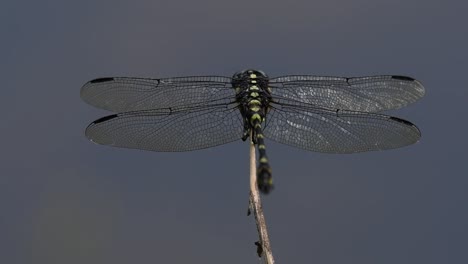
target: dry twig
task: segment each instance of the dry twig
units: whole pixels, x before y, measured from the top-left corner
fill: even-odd
[[[267,264],[274,264],[274,261],[271,249],[265,220],[262,209],[259,191],[257,186],[256,157],[255,146],[251,141],[250,146],[250,196],[249,213],[251,209],[253,211],[259,236],[259,242],[256,242],[257,248],[257,252],[259,255],[259,257],[263,257]]]

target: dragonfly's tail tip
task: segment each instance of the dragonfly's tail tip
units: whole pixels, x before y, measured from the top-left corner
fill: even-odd
[[[266,165],[261,164],[258,169],[257,178],[257,185],[259,189],[263,194],[267,194],[271,192],[274,188],[272,175],[270,167]]]

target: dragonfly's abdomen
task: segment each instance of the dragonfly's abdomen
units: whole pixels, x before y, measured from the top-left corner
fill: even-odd
[[[260,122],[256,122],[254,126],[254,137],[256,137],[256,145],[258,150],[259,156],[259,164],[257,170],[257,185],[260,191],[264,193],[269,193],[273,188],[273,182],[271,170],[266,152],[266,147],[264,141],[264,136],[262,131]]]

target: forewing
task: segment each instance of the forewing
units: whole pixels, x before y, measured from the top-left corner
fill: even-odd
[[[235,95],[230,83],[231,78],[215,76],[202,76],[198,77],[183,77],[158,79],[140,78],[115,77],[111,78],[101,78],[93,80],[85,84],[81,90],[81,98],[89,104],[99,108],[116,112],[127,112],[131,111],[155,109],[183,106],[193,106],[202,104],[228,102],[232,101]]]
[[[198,109],[188,109],[176,110],[170,109],[141,111],[122,113],[101,118],[89,125],[86,130],[86,136],[92,141],[99,144],[108,145],[117,147],[167,152],[188,151],[212,147],[234,141],[240,139],[243,133],[243,127],[242,118],[239,111],[236,107],[232,107],[228,108],[224,106],[201,107]]]
[[[268,114],[264,131],[265,136],[277,142],[312,151],[328,153],[349,153],[380,150],[397,148],[412,144],[418,141],[420,137],[420,132],[416,126],[409,122],[399,118],[373,113],[358,112],[342,110],[338,111],[331,111],[326,109],[291,106],[282,106],[281,109],[273,107]]]
[[[392,76],[388,75],[384,76],[358,77],[353,78],[301,75],[297,76],[287,76],[270,79],[270,85],[272,88],[272,96],[276,102],[281,103],[282,99],[286,99],[330,109],[338,109],[354,111],[371,112],[378,112],[387,110],[400,108],[414,102],[424,96],[425,90],[421,83],[409,77],[401,76]]]

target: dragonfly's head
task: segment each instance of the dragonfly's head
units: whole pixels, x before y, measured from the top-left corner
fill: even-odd
[[[251,69],[247,69],[242,71],[241,71],[234,74],[231,81],[232,85],[236,90],[237,95],[238,94],[242,91],[244,91],[248,90],[250,86],[254,85],[265,86],[260,84],[263,84],[268,83],[268,76],[262,71]]]
[[[251,69],[247,69],[238,72],[233,75],[232,79],[235,80],[245,80],[258,78],[262,78],[267,79],[268,77],[263,71]]]

